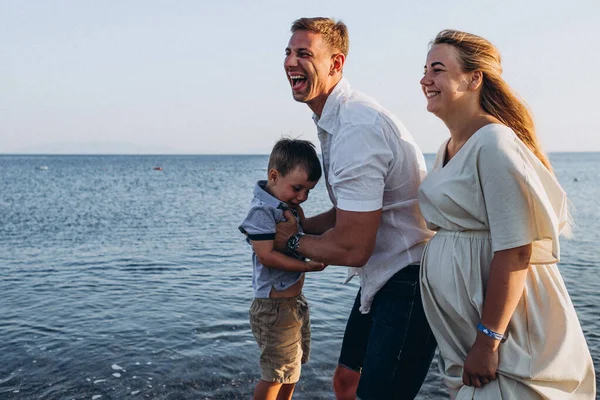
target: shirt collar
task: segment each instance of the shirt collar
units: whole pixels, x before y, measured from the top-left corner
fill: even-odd
[[[267,181],[265,180],[261,180],[256,183],[254,190],[254,196],[261,201],[267,205],[274,208],[284,209],[284,210],[290,207],[285,203],[276,198],[266,191],[265,188]]]
[[[325,104],[320,118],[315,114],[313,114],[313,120],[317,126],[319,128],[330,134],[333,133],[338,114],[339,108],[344,99],[348,97],[352,89],[348,81],[344,78],[342,78],[335,87],[328,97]]]

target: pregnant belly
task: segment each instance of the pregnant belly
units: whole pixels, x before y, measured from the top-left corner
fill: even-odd
[[[458,292],[476,294],[482,293],[489,276],[489,269],[493,255],[491,248],[491,239],[488,232],[474,231],[463,232],[441,231],[436,234],[429,242],[425,250],[423,260],[423,278],[428,284],[435,297],[442,297],[446,296],[453,297]]]

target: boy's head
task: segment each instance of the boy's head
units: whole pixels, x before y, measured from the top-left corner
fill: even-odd
[[[271,153],[268,166],[268,179],[266,189],[275,197],[289,205],[299,205],[307,199],[309,191],[314,187],[321,176],[322,172],[320,162],[316,153],[314,146],[311,142],[303,140],[282,138],[275,145]]]

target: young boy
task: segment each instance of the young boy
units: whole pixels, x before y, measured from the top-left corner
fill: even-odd
[[[291,399],[296,383],[300,378],[301,364],[308,362],[310,346],[310,329],[308,305],[302,291],[305,272],[324,270],[326,266],[320,262],[308,261],[297,255],[280,253],[274,249],[275,225],[284,220],[283,211],[288,209],[295,213],[298,206],[307,199],[309,191],[315,186],[322,173],[320,163],[312,143],[303,140],[281,139],[276,144],[271,153],[268,166],[268,181],[257,181],[249,213],[239,228],[253,248],[253,286],[255,298],[250,309],[250,319],[252,331],[261,351],[260,359],[261,379],[254,390],[254,400],[276,400]]]

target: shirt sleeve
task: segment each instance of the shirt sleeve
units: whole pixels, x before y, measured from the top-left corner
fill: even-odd
[[[386,139],[380,123],[372,124],[356,124],[347,126],[337,133],[331,148],[330,169],[328,179],[336,198],[337,208],[348,211],[365,212],[378,210],[382,208],[386,174],[393,159],[393,155]]]
[[[246,235],[249,240],[257,241],[268,240],[274,240],[276,229],[276,221],[273,209],[265,206],[256,206],[251,208],[246,218],[239,227],[239,230]]]
[[[486,209],[492,241],[493,252],[514,248],[532,243],[531,264],[552,264],[558,262],[560,257],[559,240],[558,242],[560,220],[566,211],[566,197],[553,176],[515,135],[497,135],[491,134],[479,150],[477,161],[478,172]]]

